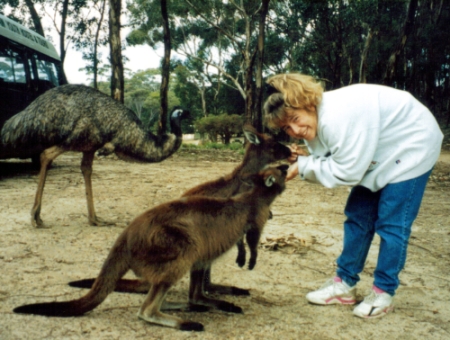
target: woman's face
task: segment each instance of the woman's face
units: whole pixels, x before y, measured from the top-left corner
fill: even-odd
[[[286,121],[284,121],[280,127],[291,137],[297,139],[303,139],[309,141],[313,140],[317,134],[317,115],[315,110],[308,111],[303,109],[296,109],[288,114]]]

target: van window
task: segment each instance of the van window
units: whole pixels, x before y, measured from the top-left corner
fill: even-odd
[[[51,82],[54,86],[58,86],[59,84],[57,75],[57,71],[55,63],[40,59],[39,60],[39,56],[35,54],[33,57],[34,57],[35,61],[37,67],[38,79]]]
[[[4,49],[0,48],[0,77],[4,82],[21,83],[26,83],[26,75],[25,66],[22,58],[16,53],[8,49]]]

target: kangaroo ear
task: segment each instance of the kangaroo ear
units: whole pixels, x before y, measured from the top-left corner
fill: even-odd
[[[261,142],[257,134],[255,129],[252,127],[247,125],[246,127],[245,125],[243,131],[245,136],[249,142],[255,145],[259,145]]]
[[[276,181],[275,177],[273,175],[269,175],[265,180],[265,183],[266,187],[271,187]]]

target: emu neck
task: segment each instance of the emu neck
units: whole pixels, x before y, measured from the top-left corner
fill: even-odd
[[[122,131],[123,131],[113,143],[115,146],[115,152],[119,158],[127,161],[142,162],[158,162],[162,161],[170,156],[180,148],[182,141],[182,137],[171,134],[156,136],[141,129],[131,129],[123,128]]]

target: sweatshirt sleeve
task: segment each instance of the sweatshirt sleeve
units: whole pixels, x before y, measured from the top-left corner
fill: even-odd
[[[331,119],[324,117],[325,121],[321,124],[318,132],[318,136],[327,151],[325,155],[318,155],[313,152],[309,157],[302,156],[298,157],[298,164],[299,174],[302,179],[314,182],[318,182],[326,187],[330,188],[342,185],[355,185],[359,183],[372,164],[373,158],[377,147],[379,136],[379,113],[374,110],[376,108],[361,110],[357,107],[347,107],[348,111],[344,112],[336,112],[336,115],[332,115]]]

